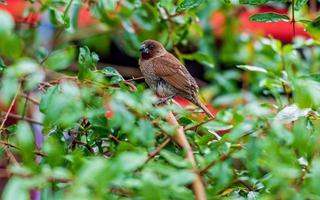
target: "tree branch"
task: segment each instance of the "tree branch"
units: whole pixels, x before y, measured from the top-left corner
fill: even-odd
[[[144,163],[145,164],[147,163],[158,154],[159,154],[159,153],[171,140],[171,138],[169,137],[161,144],[153,151],[148,154],[148,158],[147,159]]]
[[[10,118],[18,119],[19,120],[23,120],[33,124],[42,125],[42,123],[28,117],[24,117],[16,114],[9,113],[8,116]],[[5,113],[6,112],[1,112],[1,114]]]
[[[9,115],[15,103],[20,90],[21,84],[18,88],[14,97],[5,115],[0,126],[0,133],[4,132],[3,131],[4,126],[6,121],[7,121]],[[15,164],[19,164],[13,154],[10,150],[9,147],[1,143],[0,145],[4,150],[6,155],[11,162]]]
[[[173,140],[186,151],[186,160],[188,160],[191,164],[196,176],[192,184],[192,188],[196,198],[196,200],[207,200],[204,186],[200,175],[196,166],[196,162],[193,154],[192,149],[185,135],[183,127],[179,125],[175,117],[171,111],[167,114],[167,119],[168,123],[174,126],[177,126],[176,134],[173,136]]]

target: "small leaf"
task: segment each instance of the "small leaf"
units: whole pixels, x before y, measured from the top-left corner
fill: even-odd
[[[85,80],[83,79],[88,78],[92,76],[90,69],[95,68],[96,65],[99,59],[98,55],[95,53],[90,51],[90,49],[86,46],[82,47],[80,47],[78,61],[80,65],[79,73],[78,74],[78,78],[81,80]]]
[[[252,21],[259,22],[272,22],[285,21],[289,21],[289,17],[285,15],[280,15],[275,13],[271,13],[271,12],[269,13],[263,13],[257,14],[250,16],[250,20]]]
[[[243,69],[249,71],[257,72],[266,73],[267,75],[268,71],[265,69],[260,67],[248,65],[237,65],[238,68]]]
[[[320,74],[310,74],[308,75],[304,75],[297,78],[301,79],[307,79],[315,81],[320,82]]]
[[[320,16],[318,16],[318,17],[309,23],[308,24],[306,28],[307,31],[315,35],[319,34],[320,32]]]
[[[59,70],[67,68],[71,63],[72,62],[75,55],[75,51],[74,48],[70,47],[68,48],[54,51],[44,63],[49,69],[54,70]]]
[[[110,79],[110,84],[114,84],[124,80],[124,78],[122,76],[117,70],[112,67],[104,67],[101,71],[101,72],[106,78]]]
[[[23,179],[15,176],[12,176],[6,186],[4,191],[2,197],[3,200],[22,199],[30,199],[29,196],[28,188]],[[18,191],[20,192],[17,192]]]
[[[198,7],[203,1],[204,0],[184,0],[178,5],[180,6],[178,6],[176,11],[178,12],[182,12],[186,10]]]
[[[117,163],[123,170],[128,171],[132,171],[142,166],[145,161],[147,157],[148,156],[144,153],[140,153],[134,152],[136,153],[123,153],[116,159],[117,161]]]
[[[52,6],[49,10],[49,18],[52,24],[56,25],[57,26],[64,26],[65,22],[65,20],[62,12],[57,9],[53,7]]]
[[[302,109],[301,109],[295,104],[288,106],[283,109],[279,112],[277,114],[274,119],[274,121],[280,123],[284,124],[292,122],[297,120],[299,117],[306,116],[311,110],[310,108]]]
[[[177,167],[182,168],[188,167],[189,163],[186,161],[181,157],[167,150],[162,150],[160,153],[160,155],[164,158],[171,164]]]
[[[261,5],[266,3],[271,0],[240,0],[239,3],[241,4],[256,5]]]
[[[0,0],[0,4],[5,5],[7,5],[7,2],[4,0]]]
[[[3,61],[1,57],[0,58],[0,74],[6,69],[4,68],[8,68],[7,67]]]
[[[309,1],[307,0],[297,0],[293,3],[296,3],[294,4],[294,8],[297,12],[298,11],[305,5],[307,5],[305,4]]]
[[[195,52],[197,53],[189,54],[184,54],[181,56],[185,59],[190,60],[194,60],[210,68],[214,68],[213,59],[209,55],[202,52]]]
[[[34,139],[32,131],[28,123],[23,121],[20,121],[18,125],[16,131],[17,140],[20,148],[24,151],[32,150],[32,149],[34,145]],[[29,153],[31,152],[26,152]]]
[[[171,185],[185,185],[189,184],[194,180],[195,176],[195,174],[189,171],[185,170],[181,170],[171,174],[166,181]]]

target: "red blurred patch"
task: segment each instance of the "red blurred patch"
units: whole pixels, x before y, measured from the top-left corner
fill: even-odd
[[[107,111],[105,114],[106,118],[109,119],[113,117],[113,112],[111,111]]]
[[[2,102],[0,98],[0,114],[1,118],[0,123],[2,123],[3,117],[8,110],[8,106],[5,106]],[[11,117],[8,117],[6,121],[5,126],[9,126],[14,124],[17,123],[17,120]],[[17,108],[17,107],[16,103],[15,103],[12,108],[10,113],[12,114],[16,114]]]
[[[254,14],[262,13],[267,12],[272,12],[285,15],[288,13],[288,9],[277,9],[265,6],[255,8],[254,10],[247,10],[240,12],[238,17],[240,22],[240,31],[244,31],[253,34],[261,34],[265,36],[270,36],[274,38],[286,43],[291,42],[293,38],[293,27],[291,22],[275,22],[271,23],[255,22],[249,20],[249,17]],[[212,14],[211,20],[211,24],[214,28],[214,34],[218,37],[222,37],[224,32],[225,16],[220,10]],[[304,27],[300,24],[296,23],[296,27],[295,28],[296,32],[296,36],[301,36],[307,38],[312,37],[304,29]]]
[[[23,14],[25,9],[31,6],[31,5],[29,2],[21,0],[9,0],[8,2],[7,0],[7,5],[0,5],[0,9],[2,9],[8,11],[13,17],[17,23],[26,23],[32,25],[36,25],[40,20],[40,15],[36,13],[31,13],[27,16],[23,16],[25,15]]]
[[[188,106],[190,105],[194,105],[191,102],[181,97],[177,97],[179,96],[175,97],[174,96],[174,100],[178,102],[183,108]],[[209,104],[205,104],[205,105],[211,113],[215,115],[218,111],[218,110],[213,107],[213,106]]]
[[[39,7],[38,3],[32,4],[24,0],[8,0],[6,5],[0,5],[0,9],[6,10],[7,11],[13,16],[14,20],[18,23],[24,23],[32,25],[36,25],[40,20],[41,18],[41,14],[39,13],[31,13],[29,14],[30,15],[24,16],[23,12],[24,13],[26,9],[32,6],[37,7]],[[97,22],[92,16],[89,10],[89,9],[84,8],[82,7],[79,13],[79,17],[78,24],[79,22],[79,27],[85,27],[93,24]]]

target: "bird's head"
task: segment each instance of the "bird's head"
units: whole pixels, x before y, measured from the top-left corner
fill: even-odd
[[[142,57],[145,59],[151,58],[163,55],[166,51],[162,44],[157,41],[153,40],[147,40],[143,42],[139,50],[140,50]]]

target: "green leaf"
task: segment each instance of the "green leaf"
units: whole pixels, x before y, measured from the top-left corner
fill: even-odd
[[[271,0],[239,0],[240,5],[241,4],[256,5],[261,5],[266,3]]]
[[[135,170],[144,164],[144,163],[147,158],[147,154],[143,152],[137,153],[139,152],[125,152],[127,153],[123,153],[118,157],[116,159],[117,164],[120,168],[121,169],[125,171],[131,171]]]
[[[75,32],[77,28],[78,24],[78,21],[81,4],[81,0],[69,0],[69,2],[66,7],[64,14],[64,20],[67,25],[68,23],[68,31]]]
[[[267,74],[269,72],[265,69],[260,67],[248,65],[237,65],[238,68],[243,69],[249,71],[255,72],[259,72]]]
[[[155,130],[151,123],[149,121],[140,119],[138,123],[138,126],[132,130],[132,132],[130,136],[131,140],[136,141],[138,141],[147,146],[149,146],[154,145],[155,141]]]
[[[7,67],[3,61],[1,57],[0,58],[0,74],[6,69],[4,68],[8,68]]]
[[[159,2],[159,6],[164,8],[168,10],[170,14],[171,13],[172,13],[173,10],[174,12],[174,6],[175,8],[174,2],[171,0],[160,0]]]
[[[285,15],[280,15],[275,13],[271,13],[271,12],[269,13],[263,13],[257,14],[250,16],[250,20],[252,21],[261,22],[272,22],[285,21],[289,21],[289,17]]]
[[[5,32],[5,33],[9,33],[13,30],[15,25],[13,17],[6,11],[2,9],[0,9],[0,33]],[[2,41],[5,38],[1,38]]]
[[[16,133],[16,138],[18,146],[21,150],[22,157],[24,161],[31,161],[32,163],[34,156],[33,150],[34,148],[34,136],[30,126],[27,122],[22,121],[18,123],[15,133]]]
[[[0,0],[0,4],[5,5],[7,5],[7,2],[4,0]]]
[[[316,107],[320,105],[319,98],[320,100],[320,82],[310,79],[296,79],[293,84],[294,88],[293,92],[294,98],[299,107],[304,108],[311,108]]]
[[[80,47],[79,52],[78,60],[80,67],[78,75],[79,80],[83,80],[92,76],[90,69],[95,68],[96,65],[99,59],[98,55],[95,53],[90,51],[90,49],[86,46],[82,47]]]
[[[183,0],[179,5],[176,10],[178,12],[183,12],[183,11],[198,7],[199,6],[203,3],[203,0]]]
[[[213,58],[209,56],[209,55],[202,52],[195,52],[197,53],[189,54],[182,54],[182,57],[185,59],[190,60],[194,60],[206,66],[206,67],[213,68],[214,68],[214,64],[212,63],[214,63]]]
[[[57,125],[63,128],[69,128],[75,125],[76,122],[85,114],[83,102],[80,99],[80,92],[78,86],[74,82],[68,81],[63,83],[58,87],[56,86],[48,89],[46,93],[43,96],[40,103],[40,110],[45,114],[44,119],[45,133],[50,128]]]
[[[56,8],[54,7],[50,7],[49,12],[49,18],[52,24],[56,25],[57,26],[64,26],[65,24],[65,19],[63,13],[64,12],[62,12]]]
[[[306,3],[310,0],[295,0],[294,3],[294,8],[297,12],[298,11],[305,5],[306,5]]]
[[[124,80],[124,79],[120,73],[115,69],[112,67],[104,67],[101,71],[101,72],[105,77],[106,78],[110,79],[110,84],[112,84],[119,83],[119,82]]]
[[[320,32],[320,16],[318,16],[318,17],[309,23],[308,24],[306,30],[311,33],[315,35],[319,34]]]
[[[70,47],[63,49],[54,51],[44,63],[49,69],[54,70],[59,70],[67,68],[72,62],[74,58],[75,54],[75,49],[71,47]]]
[[[301,79],[305,79],[308,80],[306,79],[313,80],[319,82],[320,82],[320,74],[310,74],[308,75],[304,75],[297,78]]]
[[[184,170],[180,170],[178,171],[173,173],[168,177],[166,181],[167,181],[168,185],[187,185],[191,183],[194,179],[195,178],[195,174],[190,171]]]
[[[5,57],[11,58],[12,59],[16,59],[21,58],[21,54],[23,49],[23,42],[21,38],[14,34],[4,33],[6,34],[1,34],[1,30],[0,32],[1,41],[0,44],[0,54]]]
[[[0,83],[0,89],[1,99],[5,104],[9,104],[12,99],[18,90],[19,88],[19,86],[17,78],[5,75],[2,79]]]
[[[164,158],[171,164],[174,166],[181,168],[185,168],[189,166],[189,163],[183,158],[167,150],[162,150],[160,153],[160,155]]]
[[[2,198],[4,200],[21,199],[30,199],[28,188],[22,178],[21,178],[14,176],[12,177],[11,177],[5,188]],[[18,191],[20,192],[17,192]]]
[[[46,92],[41,96],[41,100],[40,103],[39,108],[41,112],[45,112],[48,109],[50,109],[50,101],[53,97],[53,96],[58,94],[59,91],[58,86],[54,86],[49,88],[48,88]]]

